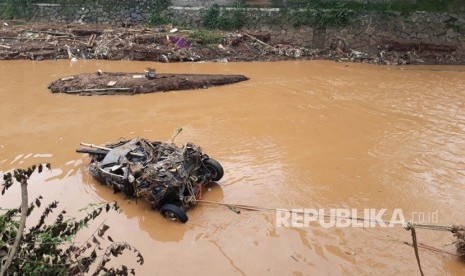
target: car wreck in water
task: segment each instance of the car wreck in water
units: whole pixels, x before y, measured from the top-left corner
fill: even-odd
[[[80,144],[88,147],[75,150],[79,152],[89,154],[91,158],[89,169],[90,174],[101,183],[110,186],[117,192],[122,191],[129,196],[144,199],[150,203],[153,209],[157,209],[166,218],[184,223],[188,220],[186,213],[188,209],[196,205],[198,199],[200,199],[203,187],[212,181],[219,181],[223,176],[224,172],[222,167],[218,162],[202,152],[201,148],[189,142],[180,148],[173,143],[157,141],[153,142],[142,138],[135,138],[131,140],[125,140],[102,147],[88,144]]]

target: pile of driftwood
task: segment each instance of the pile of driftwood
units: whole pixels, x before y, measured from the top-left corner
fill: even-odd
[[[187,37],[190,31],[171,33],[163,28],[136,27],[132,28],[71,24],[65,25],[36,23],[31,25],[25,24],[10,24],[0,29],[0,59],[30,59],[34,60],[55,59],[70,59],[74,60],[85,59],[104,59],[119,60],[123,59],[136,60],[145,60],[165,62],[174,61],[193,61],[200,60],[199,56],[193,52],[185,51],[187,44],[186,40],[180,41],[180,38]]]
[[[230,84],[247,80],[248,78],[242,75],[222,75],[200,74],[156,74],[154,70],[147,68],[145,74],[139,73],[114,73],[98,71],[96,73],[82,74],[62,78],[53,82],[48,86],[52,93],[62,93],[82,95],[118,95],[127,94],[131,95],[136,94],[177,90],[187,90],[205,88],[222,85]]]
[[[218,61],[278,60],[300,58],[311,53],[304,48],[285,44],[269,45],[271,34],[266,32],[242,33],[225,33],[223,42],[213,46],[201,38],[190,35],[195,31],[173,29],[172,26],[150,28],[141,26],[128,28],[91,25],[70,24],[66,25],[36,23],[32,25],[9,25],[0,30],[0,59],[29,59],[34,60],[69,59],[74,61],[82,59],[139,60],[166,62],[195,61],[209,60]]]

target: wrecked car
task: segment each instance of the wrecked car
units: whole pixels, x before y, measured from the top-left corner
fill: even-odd
[[[91,158],[89,169],[90,174],[101,183],[110,186],[117,192],[122,191],[130,197],[142,198],[149,202],[153,209],[159,210],[164,217],[184,223],[188,220],[186,212],[189,208],[193,207],[201,196],[202,188],[212,181],[219,181],[223,176],[224,172],[222,167],[218,162],[202,152],[201,148],[191,143],[186,144],[180,148],[173,143],[161,142],[157,141],[153,142],[142,138],[136,138],[131,140],[125,140],[104,146],[98,146],[80,143],[88,148],[77,148],[76,152],[89,154]]]

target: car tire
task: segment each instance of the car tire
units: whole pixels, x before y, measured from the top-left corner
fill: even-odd
[[[166,204],[161,207],[160,212],[164,217],[170,220],[176,220],[185,223],[188,221],[188,217],[184,210],[178,206],[173,204]]]
[[[204,160],[203,163],[210,173],[212,177],[212,181],[218,181],[223,177],[224,173],[224,172],[223,168],[219,162],[214,159],[210,158]]]

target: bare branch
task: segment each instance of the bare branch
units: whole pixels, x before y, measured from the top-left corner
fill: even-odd
[[[24,175],[21,181],[21,200],[22,198],[21,207],[21,215],[20,219],[19,226],[13,246],[9,253],[5,263],[1,268],[0,272],[0,276],[4,276],[8,268],[12,262],[15,256],[20,244],[23,234],[26,223],[28,208],[28,200],[27,183],[27,179]]]

